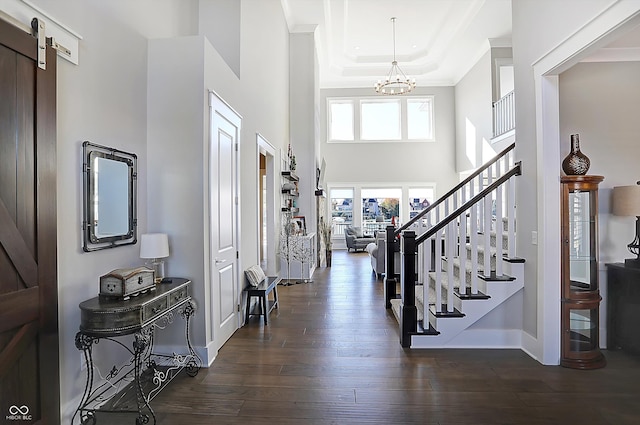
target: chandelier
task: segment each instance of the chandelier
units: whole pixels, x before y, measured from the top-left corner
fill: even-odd
[[[393,27],[393,59],[391,68],[387,76],[384,80],[379,80],[374,86],[376,92],[385,95],[400,95],[411,92],[416,86],[415,78],[412,80],[409,79],[397,64],[395,42],[395,24],[396,18],[392,17],[391,19]]]

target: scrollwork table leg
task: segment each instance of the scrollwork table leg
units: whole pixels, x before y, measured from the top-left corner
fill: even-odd
[[[195,303],[190,299],[185,305],[180,314],[185,320],[185,337],[187,345],[191,359],[187,363],[186,367],[186,371],[189,376],[193,377],[197,375],[202,365],[202,361],[194,349],[191,343],[190,338],[190,319],[193,314],[195,314],[196,307]]]
[[[95,417],[93,412],[86,409],[90,396],[93,390],[93,383],[94,379],[93,372],[94,371],[93,367],[92,348],[93,344],[98,342],[99,339],[87,335],[81,332],[77,332],[75,339],[75,345],[77,349],[83,352],[86,369],[86,378],[84,391],[80,403],[71,420],[72,425],[77,415],[79,415],[80,423],[83,424],[95,423]]]

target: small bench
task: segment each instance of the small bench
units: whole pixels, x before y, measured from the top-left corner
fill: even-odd
[[[272,309],[278,308],[277,286],[281,279],[280,277],[267,277],[256,287],[249,285],[244,289],[247,293],[246,312],[245,325],[249,320],[249,316],[254,315],[263,316],[265,325],[268,325],[268,316]],[[256,306],[256,312],[251,312],[250,306],[252,297],[258,297],[258,302]],[[270,300],[268,296],[273,291],[273,300]]]

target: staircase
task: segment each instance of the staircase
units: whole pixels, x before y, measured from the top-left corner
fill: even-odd
[[[401,346],[416,348],[463,347],[476,348],[519,346],[519,331],[501,327],[478,325],[481,320],[523,289],[524,260],[517,258],[515,254],[515,177],[520,174],[520,165],[513,160],[514,145],[511,145],[411,221],[399,229],[387,228],[387,260],[395,250],[401,253],[401,268],[399,276],[395,272],[393,264],[387,261],[385,283],[385,303],[387,308],[391,308],[399,323]],[[401,289],[399,297],[394,293],[399,282]]]

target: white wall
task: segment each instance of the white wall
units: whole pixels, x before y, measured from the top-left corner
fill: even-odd
[[[146,128],[146,59],[147,37],[171,35],[186,31],[190,26],[192,2],[173,1],[165,0],[161,2],[141,1],[132,6],[128,1],[115,0],[108,3],[96,0],[84,1],[70,1],[35,0],[34,3],[83,36],[80,45],[79,67],[58,58],[57,96],[58,202],[58,262],[61,401],[63,422],[68,422],[68,416],[77,406],[77,399],[83,388],[83,374],[81,370],[81,353],[75,348],[74,339],[80,322],[78,304],[82,301],[97,295],[100,276],[116,268],[140,265],[138,245],[90,253],[82,252],[82,172],[81,142],[87,140],[137,154],[139,159],[138,168],[138,234],[146,232],[147,189]],[[105,356],[96,353],[98,362]]]
[[[492,90],[491,55],[488,51],[476,64],[458,83],[455,87],[456,146],[456,166],[458,172],[465,172],[479,167],[496,154],[496,150],[491,144],[493,130],[492,121]]]
[[[202,358],[208,360],[205,349],[210,341],[209,334],[210,315],[208,290],[208,246],[209,242],[208,185],[208,115],[207,111],[209,83],[213,72],[219,68],[217,80],[230,88],[238,85],[234,74],[225,68],[224,62],[203,35],[150,40],[148,60],[148,150],[150,166],[148,170],[148,226],[150,231],[168,233],[170,241],[170,256],[167,260],[167,275],[191,278],[194,298],[198,301],[198,308],[192,320],[192,333],[193,343]],[[159,341],[165,342],[164,335],[159,335]]]
[[[625,246],[632,241],[635,231],[635,217],[619,217],[611,215],[611,194],[613,186],[634,185],[640,178],[638,171],[638,159],[640,159],[640,145],[637,138],[640,133],[640,122],[637,118],[637,112],[640,108],[640,62],[619,62],[615,63],[582,63],[560,74],[560,104],[561,158],[565,157],[570,149],[570,134],[579,133],[581,150],[590,158],[591,164],[589,174],[603,175],[606,179],[599,185],[599,238],[600,246],[599,255],[602,269],[607,262],[619,262],[632,256]]]
[[[147,201],[148,171],[158,163],[147,160],[155,153],[147,151],[147,44],[149,39],[178,37],[199,34],[198,0],[108,0],[32,0],[35,4],[81,35],[79,67],[58,58],[58,274],[59,294],[62,422],[68,423],[84,386],[80,352],[73,345],[79,322],[79,302],[97,295],[99,276],[115,268],[140,265],[139,246],[135,245],[91,253],[82,253],[82,173],[81,142],[87,140],[138,154],[139,175],[138,234],[163,230],[166,223],[156,207]],[[288,32],[279,0],[242,0],[240,15],[235,12],[235,20],[240,19],[240,64],[242,81],[235,90],[221,79],[216,79],[217,89],[244,117],[241,152],[242,209],[241,224],[243,230],[241,255],[246,263],[257,262],[256,184],[257,178],[255,135],[258,131],[279,148],[288,142]],[[170,273],[184,271],[169,258],[166,265]],[[170,176],[176,170],[166,170],[162,183],[171,181]],[[96,351],[97,361],[109,356],[97,353],[106,348]]]
[[[194,295],[200,306],[193,320],[193,339],[195,346],[207,363],[214,359],[223,341],[218,340],[211,324],[217,319],[210,315],[211,300],[208,249],[210,232],[208,208],[208,135],[207,90],[213,90],[243,117],[240,144],[240,271],[258,262],[257,195],[258,171],[256,133],[281,144],[286,140],[288,125],[288,33],[278,1],[260,2],[250,0],[243,3],[242,26],[241,79],[204,36],[150,40],[148,130],[150,156],[155,164],[164,164],[149,171],[149,226],[169,233],[173,247],[169,265],[172,274],[191,278],[194,284]],[[271,22],[271,26],[257,25],[262,18]],[[240,272],[240,287],[244,286],[244,275]],[[267,57],[281,58],[267,61]],[[305,156],[312,158],[312,151]]]
[[[291,107],[290,116],[290,134],[291,146],[297,162],[296,174],[300,177],[299,185],[300,197],[298,198],[299,214],[306,217],[307,232],[316,232],[316,208],[315,203],[316,171],[316,124],[315,120],[316,102],[316,91],[315,87],[317,64],[313,31],[304,33],[291,33],[290,38],[290,103]]]
[[[257,184],[259,169],[257,158],[256,133],[259,133],[278,150],[282,148],[285,152],[290,139],[289,118],[289,33],[281,6],[280,0],[243,0],[241,12],[241,86],[237,91],[224,94],[225,99],[243,116],[240,158],[242,190],[241,207],[242,238],[240,255],[247,267],[258,262],[258,218]],[[280,157],[276,156],[276,174],[279,174]],[[298,152],[301,158],[314,152]],[[268,255],[275,257],[275,252]]]
[[[572,60],[573,54],[602,36],[603,32],[616,26],[630,16],[640,5],[637,1],[619,2],[611,0],[568,0],[561,2],[546,0],[519,0],[512,3],[514,73],[516,97],[516,154],[523,162],[523,176],[517,180],[519,235],[524,235],[518,239],[518,256],[525,258],[524,321],[524,343],[534,357],[547,361],[558,354],[559,330],[550,331],[559,321],[559,286],[556,281],[559,277],[559,205],[560,147],[557,139],[559,135],[553,130],[557,125],[553,119],[542,119],[544,111],[552,111],[558,107],[551,102],[536,104],[536,92],[554,91],[554,79],[534,79],[534,66],[541,59],[556,66]],[[532,245],[530,234],[537,230],[539,245]],[[537,194],[534,203],[538,208],[527,208],[532,202],[532,194]],[[550,130],[542,134],[537,134],[537,128]],[[580,33],[588,23],[588,31]],[[604,18],[593,22],[601,14]],[[575,32],[581,36],[570,37]],[[538,165],[539,158],[546,159]],[[539,72],[547,72],[539,66]],[[552,347],[551,353],[546,346]]]
[[[240,54],[241,50],[240,46],[241,42],[241,4],[243,3],[236,0],[199,0],[198,20],[199,24],[198,33],[205,36],[210,42],[236,76],[240,78],[241,63]]]
[[[411,93],[417,95],[433,95],[435,110],[435,142],[327,143],[327,110],[326,101],[327,97],[372,96],[373,89],[329,89],[321,90],[320,108],[321,118],[321,152],[326,161],[326,181],[336,185],[342,182],[351,183],[364,183],[423,182],[436,183],[436,197],[445,193],[458,183],[455,154],[454,92],[453,87],[420,87]]]

